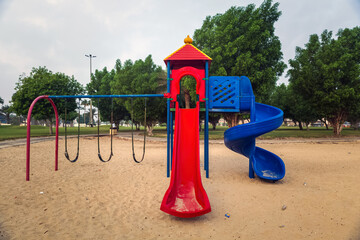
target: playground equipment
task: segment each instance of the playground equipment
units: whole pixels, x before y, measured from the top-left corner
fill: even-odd
[[[55,171],[59,170],[58,169],[58,151],[59,121],[58,112],[55,104],[52,99],[71,98],[145,98],[160,97],[164,97],[164,94],[140,94],[136,95],[49,95],[51,96],[46,95],[40,96],[35,99],[30,106],[27,117],[27,133],[26,156],[26,181],[30,181],[30,153],[31,119],[31,114],[33,109],[35,105],[39,100],[44,99],[48,100],[51,104],[54,110],[55,117],[56,121],[55,128],[56,128],[55,135]],[[98,130],[98,138],[99,136],[99,128]]]
[[[282,179],[285,175],[285,166],[281,158],[274,154],[261,148],[255,146],[255,139],[259,136],[276,129],[283,123],[283,112],[278,108],[263,104],[256,103],[250,80],[246,76],[238,77],[224,77],[212,76],[210,80],[210,111],[215,112],[250,112],[250,123],[240,125],[227,129],[224,133],[224,141],[226,146],[231,150],[243,155],[249,159],[249,178],[255,178],[254,171],[259,178],[276,181]]]
[[[79,154],[80,135],[80,107],[78,107],[78,120],[79,118],[78,127],[77,144],[77,150],[76,155],[74,159],[70,159],[70,157],[68,153],[67,142],[67,112],[66,101],[65,103],[65,120],[64,118],[65,124],[65,137],[64,135],[65,141],[65,150],[64,154],[67,160],[71,162],[76,162],[78,160]]]
[[[29,108],[27,123],[27,153],[26,180],[29,180],[30,164],[30,126],[31,112],[35,103],[41,99],[47,99],[53,106],[56,118],[55,165],[55,170],[58,170],[58,118],[57,109],[51,98],[136,98],[163,97],[167,99],[167,177],[171,177],[169,186],[164,196],[160,209],[165,212],[178,217],[187,218],[203,215],[211,211],[210,202],[201,180],[199,142],[199,111],[205,111],[204,142],[204,167],[207,179],[209,175],[209,139],[208,132],[209,112],[219,112],[250,113],[250,123],[239,125],[228,129],[224,134],[224,140],[226,147],[249,158],[249,177],[254,178],[256,173],[259,178],[276,181],[282,179],[285,174],[285,166],[281,158],[270,152],[256,146],[256,137],[276,129],[282,124],[283,113],[280,109],[264,104],[256,103],[250,81],[247,77],[209,76],[209,69],[212,59],[192,45],[192,40],[188,37],[184,40],[185,45],[163,60],[167,66],[167,94],[117,95],[41,96],[35,99]],[[178,99],[181,90],[180,83],[185,76],[192,76],[196,81],[196,93],[198,97],[195,108],[185,109],[180,107]],[[135,162],[140,162],[144,159],[146,134],[144,134],[144,141],[143,154],[141,160],[136,159],[134,151],[134,143],[132,134],[132,142],[133,158]],[[146,115],[146,99],[145,101],[145,117]],[[112,156],[112,146],[109,161]],[[173,117],[175,113],[175,127]],[[200,107],[205,104],[205,108]],[[99,157],[101,159],[100,150]]]
[[[132,146],[132,150],[133,160],[137,163],[141,163],[144,159],[145,155],[146,139],[146,134],[147,136],[146,129],[146,125],[147,127],[146,120],[146,97],[144,100],[144,120],[144,133],[143,146],[143,152],[142,156],[140,160],[137,160],[135,155],[134,142],[133,124],[133,114],[134,116],[133,109],[133,99],[131,99],[131,110],[132,108],[131,117],[131,126]]]
[[[101,155],[100,150],[100,109],[98,109],[97,124],[97,129],[98,135],[97,133],[98,143],[98,156],[101,162],[106,162],[110,161],[113,155],[113,134],[114,133],[110,132],[111,137],[110,150],[110,154],[107,160],[104,160]],[[112,128],[113,122],[113,98],[111,98],[111,116],[110,125]],[[100,106],[99,103],[99,97],[98,100],[98,106]]]
[[[172,215],[180,217],[193,217],[202,215],[211,211],[209,200],[206,192],[202,186],[200,168],[199,137],[199,122],[200,102],[205,102],[206,110],[205,118],[204,143],[205,154],[204,165],[207,177],[209,176],[208,159],[208,91],[206,91],[208,82],[208,66],[212,59],[191,44],[191,39],[185,38],[185,45],[176,51],[164,60],[167,65],[168,77],[168,88],[169,92],[168,99],[168,108],[175,105],[175,124],[174,145],[172,154],[172,171],[169,188],[166,192],[161,205],[161,210]],[[196,104],[196,108],[192,109],[180,109],[177,97],[180,93],[180,83],[182,78],[191,75],[196,81],[196,93],[199,99]],[[169,139],[169,135],[173,135],[168,133],[168,162],[170,152],[169,149],[172,145],[173,138]],[[173,128],[172,114],[170,112],[170,123],[168,128],[171,132]],[[170,163],[168,163],[168,172]]]

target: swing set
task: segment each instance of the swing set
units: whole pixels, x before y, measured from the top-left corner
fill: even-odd
[[[73,163],[77,161],[79,156],[80,133],[80,104],[78,104],[78,117],[79,121],[78,121],[77,144],[77,148],[76,155],[74,159],[70,159],[68,152],[67,143],[67,105],[65,100],[65,115],[64,119],[65,125],[65,135],[64,133],[65,150],[64,155],[69,162]],[[146,98],[144,98],[144,127],[144,135],[143,148],[143,152],[141,160],[137,160],[135,155],[134,144],[133,115],[133,98],[131,98],[131,124],[132,146],[132,150],[133,160],[137,163],[141,163],[144,159],[145,154],[146,138]],[[113,131],[111,130],[110,137],[111,141],[110,146],[110,154],[107,160],[104,160],[101,154],[100,149],[100,104],[99,97],[97,102],[99,107],[97,117],[97,135],[98,153],[98,157],[101,162],[109,162],[113,155]],[[114,119],[113,108],[113,98],[111,98],[111,110],[110,125],[112,129],[112,127],[114,122],[113,117]],[[79,98],[79,102],[80,100],[82,98]]]
[[[45,95],[37,97],[32,103],[30,107],[28,112],[27,123],[27,139],[26,162],[26,181],[30,181],[30,144],[31,122],[31,115],[33,108],[37,101],[41,99],[45,99],[49,101],[54,109],[56,122],[55,145],[55,171],[59,170],[58,169],[58,152],[59,120],[58,111],[55,104],[52,99],[56,99],[63,98],[66,100],[73,98],[81,99],[84,98],[97,98],[98,105],[99,107],[99,98],[111,98],[111,112],[110,123],[112,127],[114,122],[113,105],[113,98],[131,98],[131,125],[132,147],[132,154],[134,162],[139,163],[143,161],[145,156],[146,138],[146,110],[147,98],[158,97],[164,97],[164,94],[141,94],[137,95],[65,95],[49,96]],[[136,157],[134,145],[134,134],[133,119],[134,111],[133,98],[144,98],[144,129],[143,152],[139,161]],[[80,145],[80,104],[78,104],[78,117],[77,146],[76,155],[72,160],[70,157],[68,152],[68,148],[67,119],[67,105],[65,101],[64,121],[65,123],[65,132],[64,137],[65,149],[64,153],[65,157],[69,162],[74,163],[79,159]],[[98,153],[98,157],[101,162],[108,162],[112,159],[113,155],[113,133],[111,130],[110,137],[111,140],[110,145],[110,156],[105,160],[101,154],[100,147],[100,109],[98,109],[97,118],[97,135]]]

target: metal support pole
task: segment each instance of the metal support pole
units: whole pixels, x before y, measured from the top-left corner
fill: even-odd
[[[59,123],[58,112],[56,107],[53,101],[48,96],[44,95],[36,98],[32,103],[29,109],[27,119],[27,134],[26,155],[26,181],[30,181],[30,144],[31,116],[32,111],[37,101],[41,99],[47,99],[51,104],[53,108],[55,113],[56,123],[56,134],[55,139],[56,137],[55,146],[55,171],[59,170],[58,169],[58,141]]]
[[[255,122],[256,118],[255,109],[255,96],[253,96],[251,97],[250,114],[250,122]],[[253,168],[253,164],[252,166],[253,158],[252,160],[250,156],[249,161],[249,178],[255,178],[254,170]],[[254,145],[252,146],[256,146],[255,145],[256,138],[252,141],[254,141]]]
[[[93,127],[93,118],[92,105],[92,101],[90,98],[90,127]]]
[[[168,97],[167,102],[167,177],[170,177],[170,162],[171,164],[170,155],[170,147],[171,147],[169,139],[170,137],[170,100]],[[170,93],[170,63],[168,60],[167,65],[167,93]]]
[[[157,97],[164,97],[164,94],[136,94],[132,95],[50,95],[47,97],[52,98],[141,98],[148,97],[146,98]]]
[[[170,165],[170,170],[172,169],[172,165],[173,153],[173,112],[170,111],[170,151],[171,149],[170,154],[170,160],[171,158]]]
[[[205,93],[206,103],[205,101],[206,106],[205,117],[204,136],[204,168],[206,172],[206,178],[209,178],[209,131],[208,127],[209,117],[209,102],[208,98],[209,78],[208,70],[209,65],[207,60],[205,63]]]

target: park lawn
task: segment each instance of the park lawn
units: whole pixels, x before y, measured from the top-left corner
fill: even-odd
[[[330,126],[329,129],[327,131],[325,127],[310,127],[310,130],[305,130],[307,129],[301,130],[297,127],[281,127],[276,130],[268,133],[261,136],[260,139],[264,139],[285,138],[330,138],[334,137],[333,130]],[[360,132],[359,130],[355,130],[352,128],[343,128],[343,129],[341,133],[341,137],[360,137]]]
[[[327,130],[323,127],[313,127],[308,131],[305,129],[300,131],[298,127],[283,127],[283,126],[275,130],[259,137],[259,139],[272,139],[295,138],[330,138],[334,137],[332,129]],[[4,140],[20,138],[26,138],[26,126],[0,126],[0,141]],[[222,140],[224,135],[224,131],[229,127],[224,127],[218,126],[215,131],[209,126],[209,140]],[[50,136],[48,127],[39,126],[33,125],[35,126],[31,126],[31,137],[42,136]],[[349,128],[344,128],[342,132],[342,137],[360,137],[360,131]],[[89,128],[91,127],[81,127],[80,131],[80,135],[97,134],[97,127]],[[153,131],[155,137],[166,137],[166,127],[155,127]],[[68,135],[77,135],[78,127],[68,127],[67,129]],[[110,125],[104,125],[100,127],[100,134],[108,134]],[[127,131],[131,131],[131,127],[120,127],[119,131],[125,132]],[[61,127],[59,130],[59,135],[63,137],[65,129]],[[204,139],[204,133],[203,130],[200,134],[200,139]],[[55,134],[55,128],[54,131]]]
[[[19,126],[7,125],[5,126],[0,126],[0,141],[3,140],[22,138],[26,138],[27,130],[27,126]],[[49,127],[33,125],[31,128],[31,137],[47,136],[51,136],[49,133]],[[80,127],[80,134],[83,135],[93,134],[97,134],[97,127]],[[67,127],[67,135],[78,135],[78,127]],[[110,125],[101,125],[100,128],[100,133],[103,134],[109,133],[109,129]],[[62,136],[65,134],[65,128],[61,127],[59,129],[59,135]],[[132,129],[129,127],[120,127],[120,131],[129,131]],[[53,135],[55,135],[55,128],[53,128]]]
[[[324,127],[311,127],[309,131],[305,130],[301,130],[297,127],[287,127],[283,126],[273,131],[268,133],[267,133],[259,137],[258,139],[273,139],[296,138],[334,138],[332,127],[328,130]],[[222,140],[224,137],[224,133],[229,127],[222,127],[218,126],[215,131],[209,126],[209,140]],[[341,137],[360,137],[360,130],[355,130],[351,128],[344,128],[342,132]],[[166,130],[158,131],[154,130],[154,137],[166,137]],[[204,133],[203,130],[200,134],[200,139],[204,139]]]

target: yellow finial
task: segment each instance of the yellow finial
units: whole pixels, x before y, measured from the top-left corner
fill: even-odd
[[[187,36],[184,40],[184,43],[187,44],[192,44],[193,41],[189,36],[188,34]]]

